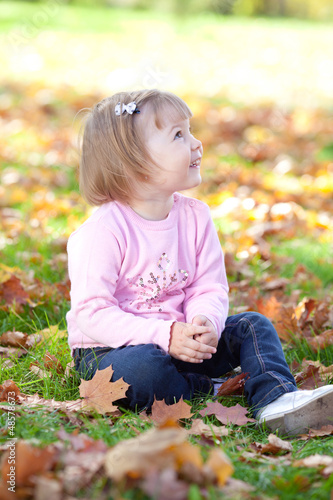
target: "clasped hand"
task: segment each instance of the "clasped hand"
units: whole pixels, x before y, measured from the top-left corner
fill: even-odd
[[[171,330],[169,349],[169,354],[173,357],[180,360],[192,363],[201,363],[206,359],[210,359],[216,351],[218,340],[218,336],[215,328],[211,322],[203,315],[197,315],[192,319],[192,324],[188,323],[176,322],[172,325]]]

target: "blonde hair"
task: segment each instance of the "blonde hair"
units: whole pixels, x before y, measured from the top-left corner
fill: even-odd
[[[98,206],[110,201],[115,200],[126,203],[135,197],[135,193],[138,187],[138,182],[157,182],[158,166],[154,164],[146,147],[142,123],[143,117],[138,113],[130,114],[125,112],[118,117],[115,112],[115,107],[118,103],[125,104],[134,101],[139,111],[145,107],[154,120],[157,128],[161,129],[163,125],[163,118],[171,114],[184,119],[190,118],[192,114],[189,108],[182,99],[171,93],[153,89],[118,93],[101,101],[88,111],[84,125],[84,130],[82,139],[79,178],[80,189],[83,196],[89,204]]]

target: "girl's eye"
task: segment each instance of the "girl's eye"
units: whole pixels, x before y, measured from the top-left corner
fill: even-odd
[[[179,131],[175,134],[175,140],[177,138],[181,138],[182,137],[182,133],[183,132]]]

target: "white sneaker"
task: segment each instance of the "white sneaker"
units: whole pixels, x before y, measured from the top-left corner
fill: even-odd
[[[305,433],[311,428],[318,429],[325,425],[333,424],[333,385],[326,385],[314,390],[300,390],[284,394],[261,410],[257,417],[259,424],[265,423],[267,428],[274,432],[277,428],[280,434],[284,434],[293,435]]]

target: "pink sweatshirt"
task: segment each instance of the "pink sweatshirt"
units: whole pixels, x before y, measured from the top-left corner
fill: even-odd
[[[223,331],[228,312],[228,288],[222,251],[210,214],[209,207],[202,202],[175,192],[173,206],[167,218],[160,221],[151,221],[143,219],[128,206],[115,202],[107,203],[98,208],[86,222],[70,236],[68,244],[69,272],[71,283],[71,308],[67,315],[70,348],[104,346],[117,347],[125,345],[155,343],[168,352],[171,325],[176,321],[191,323],[194,316],[202,313],[214,324],[219,335]]]

